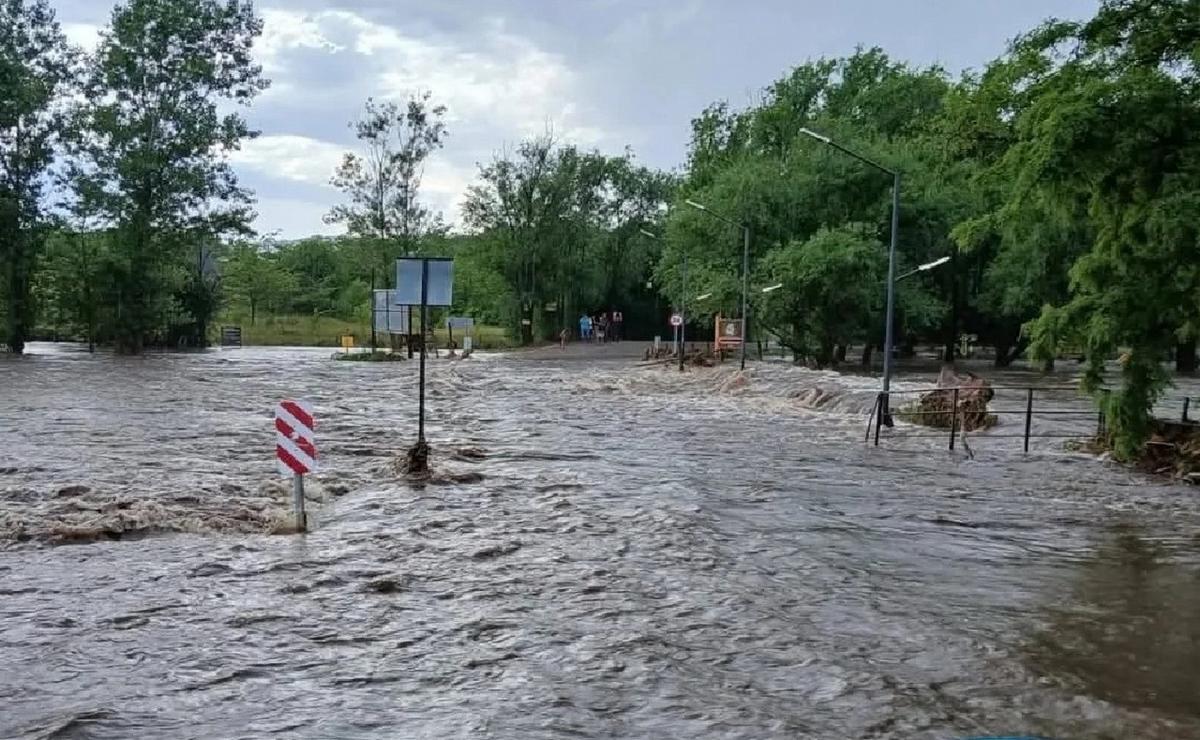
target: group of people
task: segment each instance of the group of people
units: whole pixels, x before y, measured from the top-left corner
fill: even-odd
[[[579,319],[579,336],[582,341],[601,342],[616,342],[621,340],[623,335],[623,315],[621,311],[614,310],[610,312],[602,312],[593,317],[586,314],[581,315]]]

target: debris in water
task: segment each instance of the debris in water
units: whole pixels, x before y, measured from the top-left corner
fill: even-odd
[[[405,590],[407,584],[406,579],[385,577],[369,581],[365,586],[363,590],[382,594],[388,594],[397,593]]]
[[[430,449],[427,441],[421,440],[409,448],[400,466],[400,473],[411,476],[429,476],[429,459]]]
[[[492,545],[478,550],[472,554],[472,558],[478,560],[492,559],[501,556],[510,554],[517,551],[521,548],[521,543],[516,541],[507,543]]]

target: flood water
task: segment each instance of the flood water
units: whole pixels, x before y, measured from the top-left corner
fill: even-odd
[[[397,479],[392,459],[415,439],[415,364],[332,363],[328,350],[244,349],[125,358],[36,344],[33,357],[0,359],[0,738],[669,738],[942,738],[1022,732],[1056,738],[1200,738],[1200,510],[1197,492],[1062,449],[1062,439],[1035,439],[1032,453],[1021,454],[1015,418],[971,437],[972,458],[935,436],[887,437],[879,449],[862,443],[877,381],[756,362],[742,383],[732,368],[673,370],[637,367],[628,357],[592,358],[546,352],[430,361],[428,432],[438,473],[424,485]],[[273,534],[286,519],[290,490],[273,463],[272,406],[287,396],[314,405],[322,470],[308,484],[312,533]],[[1034,432],[1085,431],[1095,421],[1081,416],[1038,419]],[[1087,410],[1086,402],[1062,393],[1060,407]],[[1016,390],[996,402],[1024,406]]]

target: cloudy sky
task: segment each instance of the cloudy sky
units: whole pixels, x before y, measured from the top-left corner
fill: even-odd
[[[340,195],[327,182],[342,153],[355,144],[348,126],[368,96],[401,100],[415,89],[430,90],[448,109],[448,144],[426,167],[424,198],[455,223],[464,189],[473,180],[477,165],[524,137],[551,128],[559,138],[617,154],[629,145],[645,164],[676,169],[684,159],[691,118],[712,101],[725,100],[740,108],[754,100],[759,90],[797,64],[813,58],[851,53],[856,45],[881,46],[894,57],[923,65],[937,63],[954,72],[981,66],[1002,52],[1008,39],[1047,17],[1086,18],[1094,12],[1098,0],[548,0],[257,0],[266,27],[256,49],[272,85],[248,110],[249,121],[263,133],[236,155],[236,170],[258,196],[258,230],[289,238],[340,231],[321,220]],[[90,46],[112,9],[107,0],[53,0],[69,37]]]

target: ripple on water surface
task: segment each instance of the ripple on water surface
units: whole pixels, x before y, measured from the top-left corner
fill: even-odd
[[[972,438],[975,460],[945,451],[941,438],[864,449],[861,435],[875,396],[875,380],[755,362],[744,376],[729,368],[668,371],[617,358],[586,361],[541,353],[430,364],[430,431],[438,468],[432,480],[405,483],[393,473],[393,457],[413,440],[414,364],[334,363],[323,350],[244,350],[129,358],[56,352],[37,346],[33,357],[0,360],[0,666],[0,737],[704,737],[937,738],[1019,731],[1054,737],[1200,738],[1200,634],[1192,617],[1200,606],[1200,523],[1194,493],[1046,446],[1020,457],[1001,436]],[[307,486],[315,530],[304,537],[271,535],[286,519],[290,490],[272,464],[271,410],[282,397],[304,397],[315,406],[322,469]]]

